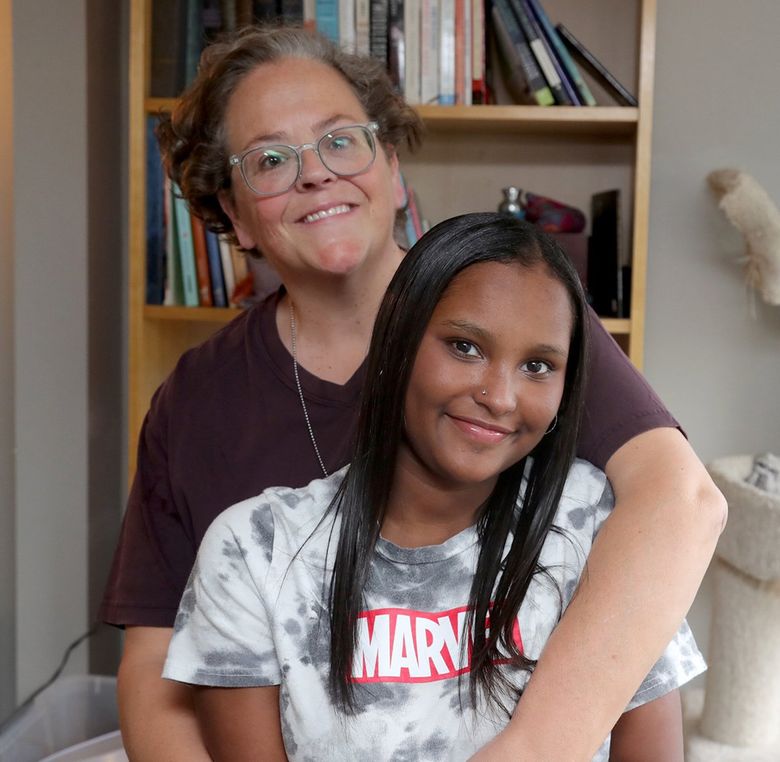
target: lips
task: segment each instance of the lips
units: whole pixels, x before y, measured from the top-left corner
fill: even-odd
[[[511,435],[514,431],[494,424],[476,419],[449,416],[450,419],[457,428],[470,439],[483,444],[494,444],[502,442]]]
[[[304,224],[308,224],[332,217],[347,213],[351,210],[351,206],[347,204],[338,204],[320,209],[304,216],[301,220]]]

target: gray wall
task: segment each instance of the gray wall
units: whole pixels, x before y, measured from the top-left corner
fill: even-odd
[[[3,299],[0,309],[0,484],[0,529],[13,531],[14,544],[4,553],[0,594],[3,628],[8,622],[15,632],[0,631],[0,659],[12,659],[9,669],[0,669],[1,714],[51,676],[67,645],[88,628],[104,578],[122,507],[124,457],[122,450],[123,267],[125,159],[121,105],[124,101],[125,3],[104,4],[96,0],[1,0],[0,27],[11,40],[1,40],[2,56],[13,66],[0,66],[0,140],[5,147],[12,123],[13,187],[5,182],[12,168],[3,150],[0,214],[11,223],[0,225]],[[118,637],[102,635],[74,653],[67,670],[73,672],[113,670]],[[5,94],[12,83],[13,99]]]
[[[0,0],[0,677],[0,718],[6,716],[14,705],[15,651],[14,477],[13,313],[14,307],[13,277],[13,195],[12,71],[11,0]]]
[[[775,0],[711,0],[705,5],[694,0],[660,0],[658,17],[645,370],[649,379],[684,424],[691,442],[705,462],[727,454],[780,452],[780,307],[769,307],[756,298],[754,315],[738,261],[744,249],[741,237],[721,213],[704,179],[710,170],[737,166],[752,174],[780,206],[780,101],[777,97],[777,76],[780,66],[777,31],[780,27],[780,4]],[[697,638],[706,645],[709,622],[709,583],[705,585],[690,615]]]

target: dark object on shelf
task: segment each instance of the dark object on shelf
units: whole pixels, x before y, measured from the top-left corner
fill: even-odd
[[[616,189],[593,194],[591,202],[591,234],[588,247],[588,277],[589,291],[592,297],[592,305],[597,314],[604,317],[620,317],[624,309],[622,302],[623,280],[620,257],[620,191]]]
[[[550,235],[561,247],[577,271],[584,289],[587,291],[588,287],[588,236],[584,233],[551,233]]]
[[[561,38],[572,54],[594,78],[598,81],[620,102],[624,105],[636,107],[638,102],[635,96],[622,84],[616,78],[564,25],[559,23],[556,28]]]

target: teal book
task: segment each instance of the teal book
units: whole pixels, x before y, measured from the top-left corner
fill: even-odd
[[[173,184],[173,195],[174,217],[176,232],[176,241],[182,278],[184,302],[185,306],[199,306],[199,295],[190,214],[186,201],[182,196],[178,186]]]

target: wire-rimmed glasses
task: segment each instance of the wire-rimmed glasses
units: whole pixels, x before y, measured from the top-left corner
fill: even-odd
[[[294,186],[300,177],[302,170],[302,153],[306,150],[313,150],[327,169],[337,176],[348,177],[360,174],[371,166],[376,156],[376,142],[374,136],[378,129],[378,123],[372,122],[365,125],[351,125],[335,128],[322,136],[316,142],[294,146],[282,144],[265,145],[254,147],[239,155],[235,154],[229,157],[229,166],[238,166],[246,184],[252,192],[259,196],[271,196],[284,193]]]

